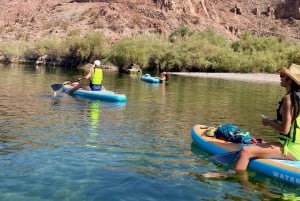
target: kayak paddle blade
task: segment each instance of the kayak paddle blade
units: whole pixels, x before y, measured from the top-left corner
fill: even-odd
[[[212,160],[217,163],[224,165],[228,165],[233,163],[237,160],[239,155],[239,151],[233,151],[235,152],[230,152],[222,154],[218,154],[211,157]]]
[[[63,87],[63,84],[55,84],[51,85],[51,88],[54,90],[52,91],[57,91]]]

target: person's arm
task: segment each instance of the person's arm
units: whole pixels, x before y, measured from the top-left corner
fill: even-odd
[[[84,79],[86,79],[86,80],[90,78],[91,76],[89,72],[85,77],[84,75]]]
[[[280,133],[284,134],[288,134],[290,130],[291,125],[293,118],[293,108],[291,103],[291,99],[290,95],[288,95],[284,97],[282,107],[280,110],[282,117],[282,122],[279,122],[268,119],[264,119],[262,120],[264,125],[267,125],[271,127]]]
[[[93,71],[93,68],[91,68],[88,74],[83,77],[83,79],[90,79],[92,75]]]

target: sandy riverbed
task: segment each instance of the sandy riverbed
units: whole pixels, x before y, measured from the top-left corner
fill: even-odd
[[[200,77],[212,78],[223,79],[234,80],[250,82],[264,82],[279,83],[280,81],[279,75],[277,74],[257,73],[212,73],[186,73],[188,72],[172,73],[170,72],[169,74],[179,75],[181,76]]]

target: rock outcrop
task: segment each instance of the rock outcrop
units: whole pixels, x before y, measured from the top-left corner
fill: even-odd
[[[141,33],[162,33],[167,34],[182,26],[186,26],[196,30],[204,30],[209,27],[233,40],[237,39],[243,30],[249,30],[258,35],[270,35],[279,36],[283,35],[287,38],[293,38],[299,40],[300,25],[300,0],[271,0],[267,1],[255,0],[242,1],[238,0],[229,1],[225,0],[126,0],[31,0],[23,1],[12,0],[2,2],[0,6],[0,42],[15,40],[36,41],[48,37],[63,38],[75,32],[82,34],[92,31],[101,31],[113,41],[117,40],[125,36],[130,36]]]

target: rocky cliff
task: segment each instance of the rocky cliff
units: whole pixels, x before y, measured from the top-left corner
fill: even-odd
[[[230,39],[234,40],[238,38],[243,30],[249,30],[258,35],[270,35],[299,40],[300,24],[300,0],[235,0],[231,1],[225,0],[120,0],[32,0],[23,1],[11,0],[9,1],[2,1],[0,5],[0,42],[15,40],[36,41],[48,37],[63,38],[75,32],[82,34],[92,31],[103,31],[104,34],[113,41],[125,36],[130,36],[141,33],[156,33],[167,34],[179,27],[186,26],[196,30],[204,30],[210,27],[214,29],[218,32],[225,35]]]

